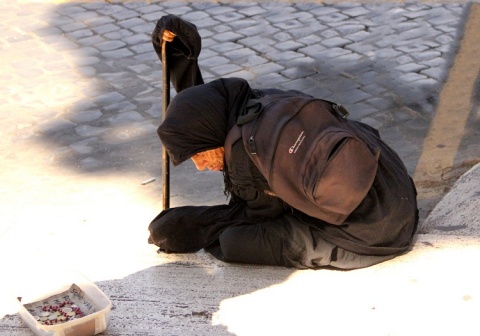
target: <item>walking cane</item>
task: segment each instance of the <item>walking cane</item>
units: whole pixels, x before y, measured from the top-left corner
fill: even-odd
[[[168,66],[167,47],[167,41],[162,39],[162,55],[161,53],[162,61],[163,89],[162,106],[162,123],[165,118],[166,114],[167,108],[170,102],[170,75]],[[168,209],[170,205],[170,163],[169,157],[165,147],[166,146],[162,146],[162,171],[163,205],[163,210]]]

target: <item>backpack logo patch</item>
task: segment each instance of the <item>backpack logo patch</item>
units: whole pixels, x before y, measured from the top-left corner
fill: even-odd
[[[303,142],[305,138],[304,131],[302,131],[295,142],[289,149],[289,154],[293,154],[297,152],[298,149]]]

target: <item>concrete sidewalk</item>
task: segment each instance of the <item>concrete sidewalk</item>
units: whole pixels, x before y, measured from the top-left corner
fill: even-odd
[[[475,269],[479,259],[480,153],[478,71],[476,60],[467,58],[477,50],[464,50],[463,44],[478,46],[478,35],[468,33],[480,24],[478,3],[396,4],[324,4],[309,2],[201,2],[140,1],[132,2],[70,2],[54,1],[46,3],[12,2],[0,4],[0,26],[4,33],[0,38],[0,119],[2,123],[0,142],[2,169],[0,173],[0,249],[2,276],[0,292],[0,335],[34,335],[15,313],[14,298],[36,291],[39,279],[48,280],[52,270],[72,269],[81,272],[103,289],[113,302],[111,323],[104,335],[453,335],[479,335],[480,329],[476,320],[480,306],[480,275]],[[207,81],[222,76],[245,77],[253,86],[303,90],[319,97],[344,103],[355,118],[377,127],[387,142],[399,153],[417,183],[422,217],[420,234],[411,252],[385,263],[365,269],[347,272],[328,270],[311,271],[221,263],[203,252],[185,255],[157,255],[155,247],[147,244],[149,222],[161,211],[161,147],[155,131],[161,120],[161,66],[151,46],[149,34],[162,14],[177,14],[198,25],[204,46],[199,60]],[[172,206],[224,203],[222,176],[213,172],[198,172],[190,161],[172,170]],[[457,86],[458,77],[464,80],[458,104],[466,104],[450,113],[454,120],[437,118],[445,97],[452,99],[445,87]],[[467,75],[455,76],[457,69],[470,69]],[[141,182],[155,176],[157,181],[143,186]],[[442,130],[440,139],[433,137],[433,129]],[[444,147],[440,160],[435,156]],[[422,172],[420,162],[428,163]]]

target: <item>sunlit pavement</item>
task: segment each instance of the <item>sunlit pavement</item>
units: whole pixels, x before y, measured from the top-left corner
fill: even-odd
[[[0,118],[2,125],[0,140],[2,169],[0,175],[0,249],[2,273],[0,335],[34,335],[15,313],[14,298],[36,292],[38,282],[48,280],[52,270],[72,269],[81,272],[103,289],[113,302],[111,323],[104,335],[478,335],[480,276],[476,270],[480,254],[479,230],[480,186],[480,127],[479,104],[480,4],[474,3],[323,4],[308,2],[141,2],[21,2],[0,3]],[[303,90],[311,95],[344,103],[354,118],[378,127],[383,138],[399,153],[417,183],[422,217],[421,234],[410,253],[369,269],[346,272],[327,270],[308,271],[221,263],[203,252],[189,255],[157,255],[155,247],[146,243],[148,222],[162,210],[161,147],[155,132],[161,113],[161,67],[149,40],[156,21],[164,14],[176,14],[196,24],[204,41],[199,61],[207,81],[222,76],[247,78],[253,86]],[[190,162],[171,170],[172,205],[224,203],[221,175],[211,172],[197,172]],[[153,176],[154,183],[140,184]]]

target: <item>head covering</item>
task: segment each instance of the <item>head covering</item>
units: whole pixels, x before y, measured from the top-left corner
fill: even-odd
[[[165,147],[173,164],[176,166],[190,158],[197,153],[208,150],[218,148],[223,146],[228,132],[244,109],[252,91],[249,85],[245,80],[238,78],[222,78],[206,84],[199,85],[183,90],[174,97],[168,107],[165,119],[157,131],[162,143]]]

